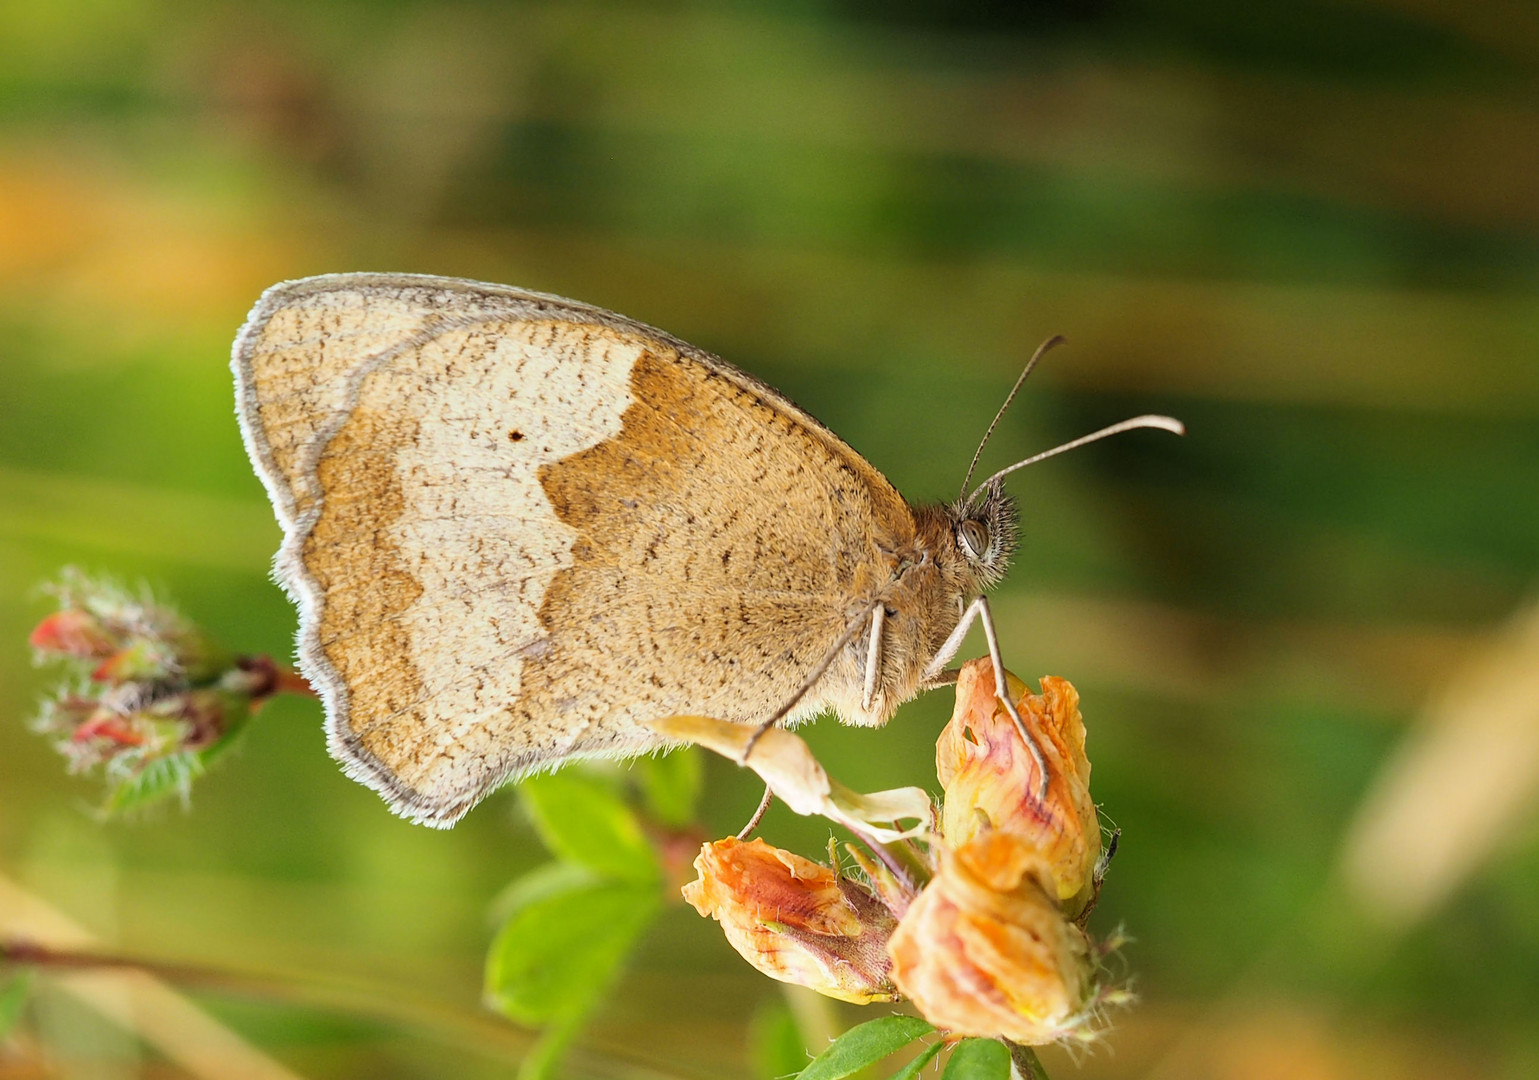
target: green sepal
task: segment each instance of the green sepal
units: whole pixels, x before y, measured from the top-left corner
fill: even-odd
[[[219,691],[223,709],[224,731],[213,743],[195,750],[175,752],[151,759],[130,775],[110,787],[101,809],[102,815],[107,817],[142,808],[171,797],[178,797],[185,803],[190,796],[192,784],[237,744],[251,717],[249,698]]]

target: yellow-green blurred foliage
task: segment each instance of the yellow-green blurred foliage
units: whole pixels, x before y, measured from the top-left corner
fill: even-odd
[[[86,811],[94,797],[25,726],[48,677],[30,668],[24,633],[47,608],[31,587],[66,562],[151,580],[232,648],[286,655],[295,616],[265,573],[279,534],[238,442],[225,357],[234,331],[263,286],[315,272],[382,269],[481,277],[574,296],[662,326],[774,382],[841,433],[913,499],[952,497],[977,437],[1033,345],[1066,334],[986,453],[996,465],[1134,412],[1169,411],[1189,423],[1187,440],[1138,433],[1018,474],[1025,542],[997,605],[1009,665],[1023,677],[1062,674],[1082,690],[1098,800],[1125,832],[1096,923],[1127,923],[1142,1003],[1080,1071],[1058,1056],[1055,1076],[1183,1078],[1521,1077],[1539,1072],[1539,850],[1532,812],[1539,773],[1539,645],[1521,618],[1539,573],[1539,16],[1532,7],[1435,0],[1315,0],[1269,5],[1180,0],[424,3],[8,0],[0,4],[0,934],[25,902],[45,901],[112,950],[201,965],[327,974],[386,993],[410,1023],[270,998],[190,991],[206,1013],[303,1077],[505,1076],[521,1041],[478,1010],[479,972],[498,889],[543,856],[503,795],[447,835],[403,824],[326,758],[315,702],[276,701],[185,812],[100,825]],[[665,917],[591,1035],[590,1050],[688,1077],[746,1077],[749,1022],[776,992],[682,905]],[[144,1029],[131,1037],[45,979],[25,1042],[0,1053],[0,1076],[185,1076]],[[837,776],[859,789],[934,782],[933,743],[951,708],[941,692],[875,733],[820,724],[809,736]],[[712,830],[735,829],[757,800],[753,783],[713,763],[706,800]],[[818,851],[821,826],[775,812],[766,835],[786,847]]]

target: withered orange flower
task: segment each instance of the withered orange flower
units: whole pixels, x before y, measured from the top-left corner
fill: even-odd
[[[937,742],[937,770],[945,795],[941,826],[947,844],[957,849],[988,828],[1015,833],[1041,852],[1049,864],[1055,897],[1072,916],[1079,913],[1093,892],[1092,876],[1100,849],[1100,827],[1088,786],[1090,765],[1085,753],[1085,731],[1076,690],[1068,681],[1051,676],[1041,679],[1042,694],[1034,695],[1013,674],[1006,673],[1008,689],[1026,726],[1042,750],[1048,766],[1048,783],[1044,797],[1039,771],[1004,705],[998,700],[992,663],[986,658],[969,661],[959,672],[953,716]]]
[[[1015,833],[986,831],[954,850],[942,850],[940,871],[904,914],[889,943],[892,980],[928,1021],[959,1035],[1006,1038],[1025,1045],[1041,1045],[1077,1033],[1086,1023],[1095,995],[1095,963],[1089,939],[1059,908],[1048,861]]]
[[[694,863],[700,877],[683,888],[683,896],[704,916],[716,917],[733,947],[761,972],[778,980],[806,986],[828,996],[856,1003],[894,1000],[897,994],[890,978],[886,942],[896,923],[887,908],[862,886],[817,863],[757,839],[746,842],[731,838],[705,844]]]

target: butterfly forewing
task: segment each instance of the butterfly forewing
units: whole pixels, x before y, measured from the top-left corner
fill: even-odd
[[[502,780],[576,756],[636,754],[659,743],[642,722],[681,711],[752,722],[788,698],[890,574],[888,555],[915,535],[911,509],[878,472],[793,404],[735,369],[658,331],[585,305],[499,286],[397,275],[341,275],[279,285],[265,294],[237,340],[234,363],[243,433],[286,533],[276,573],[301,606],[300,661],[325,698],[332,752],[408,817],[448,825]],[[814,692],[804,712],[830,699]]]

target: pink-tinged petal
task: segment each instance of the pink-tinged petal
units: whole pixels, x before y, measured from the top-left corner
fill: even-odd
[[[941,831],[954,849],[986,830],[1003,830],[1025,838],[1045,856],[1050,867],[1056,896],[1073,915],[1080,910],[1093,891],[1092,877],[1101,846],[1099,822],[1089,790],[1090,764],[1085,753],[1085,731],[1076,690],[1065,680],[1049,676],[1041,680],[1042,694],[1031,694],[1020,680],[1007,673],[1007,685],[1022,719],[1046,758],[1049,782],[1043,795],[1040,772],[1007,710],[997,698],[992,663],[984,658],[964,664],[958,678],[954,715],[937,742],[937,770],[945,792]]]
[[[943,851],[940,871],[904,914],[889,943],[893,981],[929,1021],[958,1035],[1007,1038],[1026,1045],[1039,1045],[1075,1035],[1084,1028],[1096,1002],[1094,950],[1085,934],[1067,918],[1056,902],[1049,863],[1022,838],[998,831],[981,834],[955,851]]]
[[[896,922],[885,906],[862,886],[821,865],[756,839],[746,842],[731,838],[703,845],[694,865],[700,877],[683,888],[683,895],[702,915],[718,919],[730,944],[759,971],[777,980],[806,986],[828,996],[857,1003],[894,1000],[896,994],[888,974],[890,964],[884,947]]]

